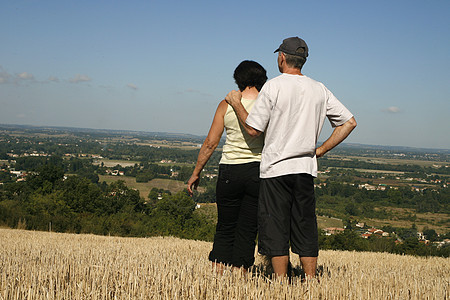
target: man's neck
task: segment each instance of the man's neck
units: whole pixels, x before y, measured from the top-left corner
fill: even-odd
[[[303,75],[299,69],[295,68],[288,67],[284,67],[282,71],[282,73],[284,73],[292,75],[298,75],[303,76]]]

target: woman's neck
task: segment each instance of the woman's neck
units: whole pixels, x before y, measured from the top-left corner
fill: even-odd
[[[256,99],[259,93],[257,89],[254,87],[246,87],[244,91],[240,92],[242,93],[242,97],[246,99],[252,100]]]

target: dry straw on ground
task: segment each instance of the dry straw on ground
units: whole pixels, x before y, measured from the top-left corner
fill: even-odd
[[[450,260],[443,258],[421,258],[380,253],[366,253],[331,251],[320,251],[319,263],[324,269],[319,283],[315,281],[303,283],[295,277],[292,284],[270,280],[257,274],[244,275],[227,271],[223,276],[214,275],[206,258],[212,243],[169,238],[125,238],[24,231],[20,230],[0,229],[0,299],[441,299],[449,299]],[[298,264],[298,256],[292,258],[294,266]],[[262,260],[259,256],[255,264],[260,265]]]

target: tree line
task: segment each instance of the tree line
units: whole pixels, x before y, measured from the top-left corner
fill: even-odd
[[[383,237],[372,234],[368,239],[361,238],[359,232],[347,228],[344,232],[337,234],[327,236],[322,233],[319,237],[319,248],[325,250],[336,250],[359,251],[381,252],[421,256],[431,256],[450,257],[450,245],[438,246],[432,243],[426,244],[418,240],[417,235],[417,230],[413,229],[396,229],[398,236],[404,237],[400,243],[396,237]],[[437,236],[434,230],[429,230],[429,236]],[[444,237],[449,238],[449,233]]]
[[[404,172],[422,176],[424,177],[428,176],[425,174],[432,174],[432,173],[444,175],[450,175],[450,170],[446,166],[432,167],[426,167],[413,164],[391,164],[375,163],[358,160],[359,159],[344,160],[321,158],[319,162],[321,170],[325,170],[331,167],[339,168],[360,169],[380,170],[389,171],[393,171]]]
[[[207,221],[202,215],[195,212],[196,204],[186,192],[180,192],[176,194],[163,193],[161,198],[147,203],[140,195],[138,191],[127,187],[123,181],[114,182],[109,185],[105,183],[95,183],[85,177],[76,175],[65,177],[63,165],[53,160],[48,159],[45,164],[36,167],[28,177],[26,181],[5,183],[0,186],[0,222],[5,226],[36,230],[49,230],[61,232],[88,233],[107,235],[132,236],[149,236],[170,235],[192,239],[212,240],[214,231],[214,225]]]
[[[450,195],[448,189],[442,189],[438,191],[427,189],[420,192],[412,191],[410,187],[400,187],[397,189],[386,187],[386,190],[367,190],[356,185],[349,184],[332,181],[326,181],[320,188],[316,188],[317,206],[319,210],[325,211],[336,214],[340,217],[347,215],[383,219],[392,217],[392,214],[381,208],[382,206],[409,208],[413,209],[417,212],[450,213]]]

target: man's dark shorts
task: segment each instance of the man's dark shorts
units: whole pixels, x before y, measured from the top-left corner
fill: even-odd
[[[313,176],[306,174],[290,174],[278,177],[261,179],[259,204],[258,209],[258,250],[260,254],[271,256],[284,256],[289,254],[289,246],[291,246],[292,251],[302,257],[318,257],[318,238],[317,221],[315,213],[315,202]]]

